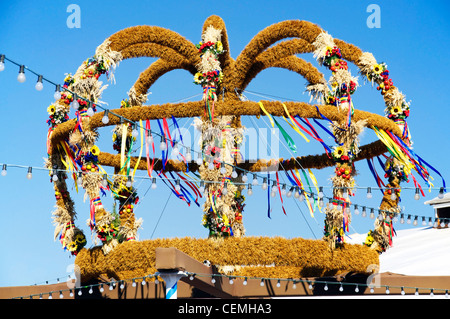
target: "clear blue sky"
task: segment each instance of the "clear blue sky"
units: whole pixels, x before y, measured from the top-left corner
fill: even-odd
[[[0,53],[61,84],[65,73],[73,73],[85,59],[93,56],[96,47],[112,34],[126,27],[138,25],[153,25],[171,29],[195,43],[200,42],[203,23],[208,16],[215,14],[223,18],[227,28],[232,57],[236,58],[253,36],[268,25],[290,19],[307,20],[316,23],[333,36],[373,53],[376,59],[387,63],[395,84],[411,102],[411,114],[408,120],[416,152],[432,164],[449,180],[448,160],[450,156],[448,120],[450,116],[447,100],[449,24],[450,5],[445,1],[387,1],[231,1],[215,2],[193,1],[113,1],[106,2],[77,0],[71,1],[46,1],[3,2],[0,14]],[[55,203],[52,185],[46,172],[35,171],[31,180],[26,180],[26,169],[10,167],[7,176],[0,176],[0,286],[25,285],[66,279],[74,260],[53,237],[54,229],[51,218]],[[24,84],[17,83],[18,67],[7,62],[5,71],[0,73],[0,106],[3,123],[0,127],[0,163],[41,167],[46,156],[47,108],[53,101],[53,87],[47,83],[41,93],[33,89],[37,78],[29,72]],[[135,212],[145,221],[139,233],[140,239],[189,236],[205,238],[208,232],[201,225],[202,209],[172,198],[161,216],[170,191],[160,183],[157,190],[149,190],[150,181],[144,180],[137,184],[141,202]],[[296,205],[293,198],[285,200],[286,216],[282,213],[279,197],[272,201],[272,219],[267,218],[266,193],[257,189],[252,197],[247,197],[244,220],[248,236],[272,236],[322,238],[324,214],[318,213],[311,219],[304,203]],[[250,91],[279,96],[286,100],[310,100],[305,91],[305,80],[287,70],[271,69],[262,72],[248,87]],[[148,104],[174,102],[199,93],[201,89],[192,83],[192,76],[184,71],[174,71],[161,78],[152,88]],[[117,108],[139,75],[154,59],[143,58],[122,61],[116,72],[116,84],[110,84],[102,97],[111,109]],[[385,111],[383,101],[378,91],[366,84],[354,94],[355,108],[381,114]],[[407,213],[433,217],[433,210],[422,203],[437,196],[436,190],[415,202],[413,190],[403,190],[401,205]],[[90,232],[85,222],[89,216],[88,203],[83,203],[83,194],[71,193],[76,201],[77,223],[87,234],[89,247],[92,243]],[[373,29],[366,27],[367,5],[377,3],[381,9],[381,28]],[[69,29],[65,22],[69,14],[66,10],[71,2],[81,7],[81,28]],[[357,162],[357,186],[376,186],[365,162]],[[314,142],[306,143],[292,131],[300,155],[323,153],[321,146]],[[364,233],[373,228],[373,220],[353,215],[350,233]],[[378,190],[370,201],[365,198],[365,191],[359,189],[353,203],[377,208],[381,198]],[[332,168],[314,171],[320,184],[326,187],[326,195],[330,195]],[[100,131],[100,150],[112,152],[110,127]],[[362,145],[372,141],[377,137],[370,129],[363,132]],[[247,98],[257,101],[262,98],[248,93]],[[440,186],[440,177],[432,172],[436,185]],[[256,120],[258,127],[266,127],[266,121]],[[189,128],[190,123],[184,120],[179,123]],[[410,226],[395,224],[397,230]],[[281,156],[286,158],[292,155],[283,151]],[[412,182],[403,186],[413,186]],[[311,54],[307,59],[313,61]]]

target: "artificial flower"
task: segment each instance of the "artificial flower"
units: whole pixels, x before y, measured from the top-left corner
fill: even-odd
[[[221,41],[218,41],[216,44],[216,48],[219,54],[220,53],[223,51],[223,45]]]
[[[56,109],[54,105],[52,103],[47,109],[47,111],[49,115],[53,115],[55,113]]]
[[[67,249],[71,252],[73,252],[77,250],[77,244],[73,241],[67,245]]]
[[[97,156],[98,156],[100,152],[99,148],[95,145],[91,147],[90,151],[92,155]]]
[[[380,74],[383,72],[383,66],[379,64],[375,64],[372,68],[375,74],[379,75]]]
[[[333,156],[336,158],[342,158],[340,157],[344,155],[344,148],[340,146],[337,147],[336,146],[333,152]]]
[[[390,114],[394,116],[398,116],[399,115],[403,112],[401,107],[397,106],[395,106],[390,109]]]

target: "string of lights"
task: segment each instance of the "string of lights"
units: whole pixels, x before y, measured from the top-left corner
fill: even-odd
[[[198,156],[196,160],[197,164],[202,163],[204,157],[210,160],[210,164],[214,160],[219,163],[223,170],[226,165],[233,167],[232,177],[237,177],[236,169],[244,174],[253,174],[254,180],[258,178],[264,180],[266,179],[269,184],[275,181],[262,176],[257,173],[249,171],[235,165],[221,161],[215,157],[209,156],[203,152],[194,150],[189,146],[185,145],[180,141],[173,139],[171,139],[155,131],[141,126],[139,122],[135,122],[115,113],[99,104],[95,104],[100,108],[104,110],[104,115],[101,121],[106,125],[109,121],[109,114],[110,114],[119,118],[121,122],[128,122],[133,127],[132,132],[132,137],[137,137],[139,134],[138,128],[148,132],[145,135],[148,143],[151,144],[153,141],[153,135],[161,137],[160,150],[166,151],[168,147],[166,142],[169,142],[176,147],[180,146],[184,148],[186,153],[186,161],[189,162],[192,158],[191,152],[197,153]],[[77,94],[66,88],[61,88],[61,84],[56,84],[54,81],[50,80],[22,64],[16,62],[8,58],[4,54],[0,54],[0,72],[4,70],[5,66],[4,61],[8,61],[19,67],[18,81],[22,83],[26,80],[24,72],[27,70],[34,74],[38,77],[36,85],[36,89],[40,91],[43,87],[43,80],[55,86],[55,93],[54,95],[55,101],[61,97],[61,89],[69,92],[72,94]],[[438,188],[431,186],[427,189],[432,190],[439,189],[439,198],[442,198],[444,193],[444,187]],[[419,188],[402,187],[402,189],[415,189],[415,198],[420,199]],[[84,100],[89,105],[94,105],[94,102],[82,97],[78,96],[78,99]],[[354,187],[357,188],[367,188],[368,199],[370,195],[371,189],[376,189],[376,187]],[[91,107],[88,111],[88,115],[93,116],[93,111]],[[257,93],[249,91],[252,95]],[[78,103],[75,98],[73,103]],[[2,170],[3,175],[4,170]]]
[[[333,188],[330,186],[320,186],[318,194],[306,190],[302,190],[297,187],[292,187],[288,190],[285,183],[281,188],[282,195],[288,197],[293,197],[297,199],[301,202],[308,200],[306,194],[311,201],[318,201],[318,205],[322,208],[325,205],[337,204],[340,208],[349,210],[352,206],[354,210],[354,214],[373,219],[376,217],[382,220],[390,221],[389,212],[365,205],[355,204],[350,204],[342,200],[337,200],[331,197],[327,196],[323,192],[325,188]],[[417,227],[420,222],[422,226],[431,226],[436,227],[438,223],[438,218],[434,218],[427,216],[412,214],[407,214],[402,212],[395,215],[391,221],[409,224]],[[57,180],[58,176],[53,170],[48,168],[28,166],[13,164],[3,164],[1,175],[6,177],[7,173],[7,167],[22,169],[27,169],[27,178],[31,180],[33,171],[45,171],[51,176],[53,181]],[[135,174],[134,180],[151,180],[151,189],[157,189],[157,180],[164,180],[173,182],[177,185],[181,184],[179,179],[160,176],[155,177],[151,177],[144,175],[139,176]],[[104,188],[108,185],[108,179],[113,178],[115,174],[104,174],[97,172],[87,172],[83,174],[91,174],[103,176]],[[247,186],[247,193],[250,197],[253,193],[253,186],[259,186],[258,182],[254,183],[236,182],[237,185]],[[205,185],[209,183],[221,183],[217,181],[200,181],[199,186],[200,193],[204,194]],[[449,225],[450,219],[444,218],[440,218],[440,225]],[[267,190],[269,184],[266,180],[261,185],[261,190]],[[275,197],[278,188],[271,185],[272,189],[271,196]],[[57,171],[70,174],[74,172],[66,170],[60,169]],[[368,193],[368,199],[372,198],[371,188],[369,186]],[[127,182],[127,187],[131,187],[133,182],[130,178]],[[195,180],[191,181],[195,183],[199,182]],[[386,217],[381,213],[385,213]],[[328,200],[327,204],[324,203]],[[377,216],[374,215],[378,212]]]
[[[205,274],[199,273],[185,272],[191,282],[197,277],[210,277],[213,285],[218,279],[227,279],[229,284],[233,285],[235,280],[239,279],[245,287],[249,280],[255,280],[260,282],[260,286],[262,287],[275,280],[277,289],[282,286],[282,282],[288,285],[291,284],[294,291],[299,283],[306,285],[311,293],[316,289],[322,289],[325,293],[333,286],[339,286],[338,291],[345,295],[352,294],[344,287],[354,287],[354,294],[360,293],[360,289],[368,289],[371,294],[375,294],[375,288],[381,288],[385,289],[385,294],[389,295],[393,289],[400,290],[400,295],[407,295],[406,290],[413,290],[415,296],[419,296],[419,291],[429,291],[429,296],[432,297],[436,294],[444,295],[448,299],[448,289],[411,286],[404,286],[384,285],[369,283],[356,283],[341,281],[323,280],[296,278],[282,278],[260,277],[237,276],[221,274]],[[42,299],[53,299],[53,295],[58,295],[60,299],[64,299],[64,293],[68,293],[71,298],[76,295],[81,296],[87,291],[90,296],[95,292],[103,293],[106,287],[109,291],[113,291],[117,287],[121,290],[127,289],[130,284],[132,288],[137,287],[138,284],[144,286],[152,279],[157,286],[163,280],[160,276],[159,272],[142,277],[120,280],[112,280],[108,282],[76,286],[76,282],[74,283],[75,287],[45,292],[23,296],[14,297],[11,299],[33,299],[37,298]]]

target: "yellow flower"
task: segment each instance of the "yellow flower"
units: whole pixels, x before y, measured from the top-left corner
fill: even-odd
[[[95,145],[90,149],[91,154],[95,156],[98,156],[100,152],[99,148]]]
[[[219,41],[216,43],[216,47],[218,52],[222,52],[223,50],[223,46],[221,41]]]
[[[56,109],[54,105],[52,103],[47,109],[47,111],[49,115],[53,115],[55,113]]]
[[[344,151],[343,147],[338,146],[338,147],[335,148],[333,152],[334,157],[339,158],[343,155],[344,155]]]
[[[194,82],[196,83],[200,83],[200,80],[199,79],[202,75],[202,73],[198,72],[194,75]]]
[[[383,72],[383,68],[382,65],[378,64],[375,64],[372,69],[373,69],[374,73],[376,74],[380,74]]]
[[[77,247],[77,244],[73,241],[67,245],[67,249],[72,252],[75,251],[76,251]]]
[[[390,109],[390,113],[393,115],[397,115],[402,113],[402,108],[397,106],[395,106]]]

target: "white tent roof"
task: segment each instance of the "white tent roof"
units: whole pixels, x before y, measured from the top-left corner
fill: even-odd
[[[411,229],[401,230],[397,231],[397,235],[393,239],[393,246],[380,255],[380,273],[389,272],[406,275],[417,276],[450,276],[450,228],[436,229],[429,227],[415,227]],[[354,234],[349,236],[351,237],[351,243],[360,243],[364,242],[366,234]]]

